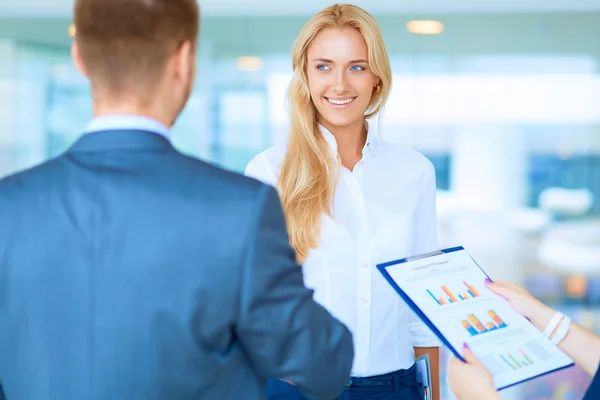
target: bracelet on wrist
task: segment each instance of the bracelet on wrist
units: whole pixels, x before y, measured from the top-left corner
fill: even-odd
[[[561,312],[556,312],[554,316],[551,319],[546,327],[543,331],[544,335],[549,338],[559,325],[560,321],[564,318],[564,314],[560,313]]]

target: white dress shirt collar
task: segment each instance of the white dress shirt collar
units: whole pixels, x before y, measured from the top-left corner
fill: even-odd
[[[86,133],[113,130],[137,130],[146,131],[158,134],[168,139],[171,136],[168,128],[158,121],[147,117],[132,115],[103,115],[105,116],[94,117],[90,122],[86,128]]]
[[[376,152],[377,142],[375,136],[370,129],[369,122],[365,119],[365,127],[367,131],[367,138],[364,146],[362,151],[363,157],[368,151],[371,156],[375,156]],[[335,160],[337,161],[337,156],[338,152],[337,147],[337,142],[333,134],[326,128],[323,125],[319,124],[319,128],[324,137],[329,145]]]

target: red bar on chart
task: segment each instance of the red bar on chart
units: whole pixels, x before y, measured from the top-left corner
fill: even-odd
[[[476,289],[471,285],[470,285],[465,281],[462,282],[465,284],[465,285],[473,295],[475,297],[479,297],[480,295]]]
[[[492,310],[488,311],[488,314],[492,319],[496,325],[500,328],[506,327],[507,326],[505,322]]]
[[[445,285],[443,286],[442,287],[443,291],[446,293],[452,302],[458,302],[458,298],[450,291],[446,285]]]
[[[468,320],[476,327],[479,332],[483,332],[487,330],[485,327],[478,319],[474,314],[470,314],[469,316],[468,314]]]

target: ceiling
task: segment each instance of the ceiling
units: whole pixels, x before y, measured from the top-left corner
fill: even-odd
[[[600,0],[355,0],[351,2],[362,7],[373,13],[490,13],[585,11],[600,10]],[[254,16],[277,15],[296,15],[311,14],[333,3],[336,0],[200,0],[203,16],[224,16],[245,15]],[[0,18],[35,18],[70,17],[75,0],[1,0],[0,5]]]

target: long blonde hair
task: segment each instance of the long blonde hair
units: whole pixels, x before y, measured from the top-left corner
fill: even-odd
[[[321,220],[323,213],[331,216],[331,202],[335,189],[337,174],[334,174],[334,158],[328,145],[318,126],[316,109],[311,99],[306,70],[306,53],[312,41],[320,31],[329,28],[341,28],[348,27],[356,29],[362,34],[368,49],[368,59],[372,72],[380,78],[380,89],[374,92],[365,113],[367,119],[376,115],[383,107],[387,99],[391,85],[392,76],[390,64],[384,41],[378,25],[372,16],[360,7],[348,4],[335,4],[323,10],[312,17],[302,29],[294,45],[292,52],[292,59],[294,75],[288,89],[290,116],[290,134],[288,148],[277,184],[286,218],[291,245],[294,247],[298,261],[303,262],[310,249],[317,247],[320,238]]]

